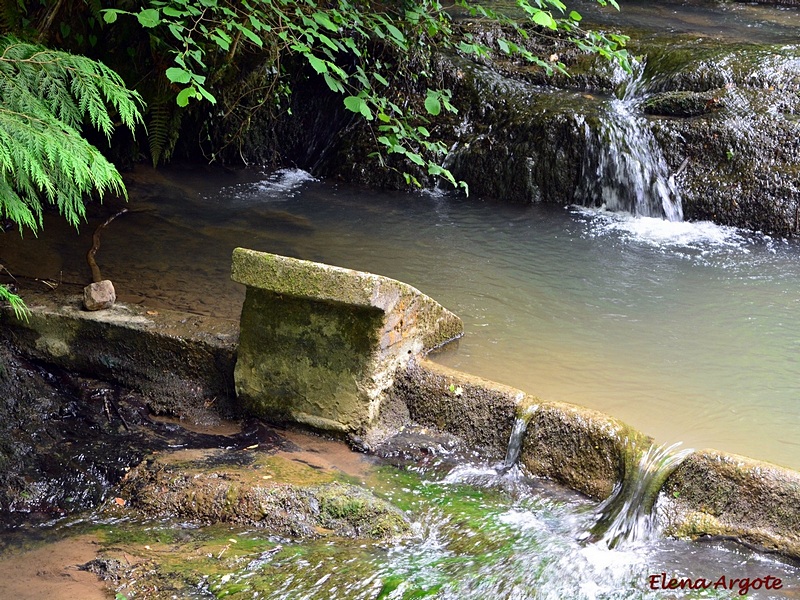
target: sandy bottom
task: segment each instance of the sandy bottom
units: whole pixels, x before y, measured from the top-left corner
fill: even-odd
[[[278,452],[277,455],[325,471],[340,472],[353,477],[362,478],[367,476],[373,463],[367,455],[353,451],[345,443],[296,431],[282,431],[280,435],[295,444],[300,449],[292,452]]]
[[[93,573],[79,570],[78,567],[96,558],[98,547],[97,539],[92,536],[80,536],[49,544],[33,550],[10,554],[0,558],[0,598],[10,600],[106,600],[114,596],[110,588]]]

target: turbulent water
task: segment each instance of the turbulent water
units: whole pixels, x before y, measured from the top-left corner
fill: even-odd
[[[224,574],[208,578],[204,584],[207,590],[235,598],[312,599],[348,598],[366,600],[433,598],[440,600],[484,600],[488,598],[528,600],[594,600],[688,598],[730,598],[736,595],[723,587],[730,579],[779,577],[786,588],[796,589],[798,580],[795,568],[726,544],[695,544],[665,540],[632,541],[623,548],[611,549],[605,541],[587,542],[584,535],[595,519],[594,505],[578,496],[525,479],[516,470],[500,475],[493,466],[461,465],[445,475],[383,468],[370,482],[389,499],[406,510],[413,520],[413,536],[395,544],[349,544],[341,542],[302,543],[280,540],[255,560],[241,561]],[[673,578],[711,581],[717,589],[668,591],[663,588]],[[780,591],[766,593],[763,589],[750,591],[748,597],[758,599],[791,597]]]

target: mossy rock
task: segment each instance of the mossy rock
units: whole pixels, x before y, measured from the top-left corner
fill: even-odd
[[[665,533],[679,537],[718,536],[732,537],[795,558],[800,558],[800,473],[744,457],[705,449],[690,455],[666,481],[659,504],[661,514],[666,522]]]
[[[111,503],[106,510],[112,514],[134,511],[141,516],[154,519],[175,518],[200,524],[226,523],[263,528],[274,534],[305,538],[323,535],[379,539],[395,538],[408,532],[409,524],[402,512],[364,488],[340,479],[335,473],[324,472],[282,456],[257,455],[247,464],[236,465],[229,461],[220,469],[219,455],[229,452],[224,450],[204,450],[200,451],[171,453],[152,457],[131,472],[117,493],[123,503]]]

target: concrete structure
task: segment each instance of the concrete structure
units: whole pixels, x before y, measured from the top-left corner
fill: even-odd
[[[392,386],[396,372],[407,364],[410,359],[461,335],[463,331],[461,319],[406,283],[373,274],[239,248],[233,252],[232,279],[247,286],[246,298],[242,309],[238,357],[235,370],[236,394],[249,411],[272,421],[301,423],[318,429],[362,435],[378,423],[385,392]]]

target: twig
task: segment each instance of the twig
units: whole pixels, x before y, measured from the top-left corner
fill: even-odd
[[[111,399],[107,399],[110,403],[116,414],[120,419],[125,429],[129,432],[131,429],[123,416],[117,403],[114,398],[109,398]]]
[[[93,245],[87,253],[87,263],[89,264],[92,274],[92,279],[94,284],[103,280],[100,270],[96,262],[94,257],[100,246],[100,235],[103,229],[109,225],[115,218],[129,211],[125,208],[110,217],[103,223],[97,227],[93,235]]]

